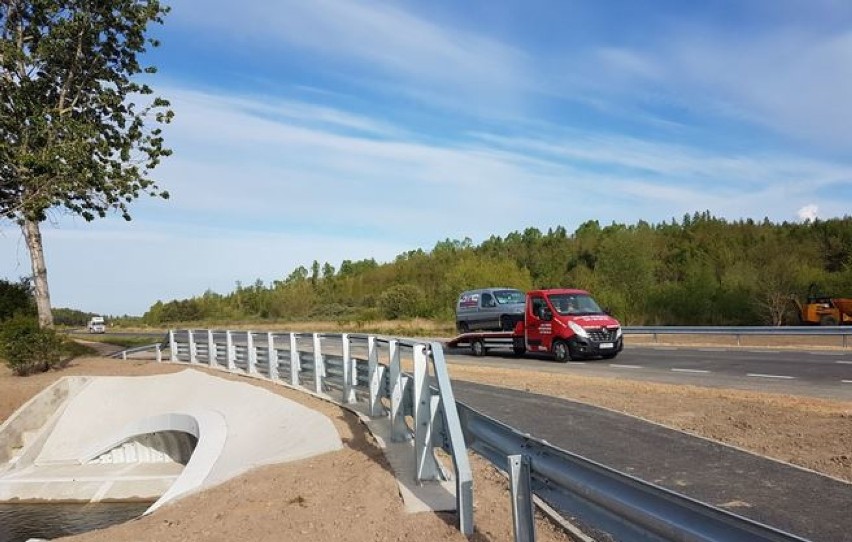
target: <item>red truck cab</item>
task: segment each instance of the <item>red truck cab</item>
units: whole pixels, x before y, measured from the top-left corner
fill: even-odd
[[[524,350],[531,352],[544,352],[553,354],[558,361],[591,357],[614,358],[623,348],[622,330],[618,321],[603,311],[587,291],[576,289],[548,289],[531,291],[526,294],[526,304],[524,320],[516,325],[513,335],[515,352],[520,354]]]

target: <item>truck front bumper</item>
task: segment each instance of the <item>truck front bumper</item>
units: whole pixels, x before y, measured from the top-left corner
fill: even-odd
[[[572,358],[584,358],[600,356],[608,357],[612,357],[618,354],[623,348],[623,336],[612,342],[597,342],[591,339],[575,336],[568,341],[570,354]]]

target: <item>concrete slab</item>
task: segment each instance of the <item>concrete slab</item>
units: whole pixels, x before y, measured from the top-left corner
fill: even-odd
[[[170,471],[152,475],[140,467],[124,464],[124,470],[114,465],[85,463],[136,436],[161,431],[184,431],[199,440],[186,468],[178,464],[179,473],[152,509],[174,498],[221,483],[256,466],[296,460],[340,449],[342,445],[338,433],[328,418],[302,405],[252,385],[223,379],[191,369],[179,373],[144,377],[94,377],[67,399],[49,435],[39,440],[40,450],[24,450],[20,456],[32,459],[0,474],[0,499],[33,498],[71,500],[109,500],[158,493],[175,474]]]

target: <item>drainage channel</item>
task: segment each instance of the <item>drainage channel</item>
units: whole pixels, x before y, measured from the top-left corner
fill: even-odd
[[[153,503],[147,502],[123,503],[42,503],[0,504],[0,542],[25,542],[32,538],[52,539],[86,532],[107,527],[125,522],[140,516]]]

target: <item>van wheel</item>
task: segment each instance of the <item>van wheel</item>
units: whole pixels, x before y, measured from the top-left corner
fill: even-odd
[[[457,328],[459,333],[461,334],[465,334],[470,332],[470,330],[469,325],[465,322],[459,322]]]
[[[512,318],[506,315],[502,315],[500,318],[500,329],[503,331],[512,331],[515,326]]]
[[[566,342],[559,340],[553,342],[552,349],[556,361],[563,362],[568,362],[570,359],[570,354],[568,346]]]
[[[479,357],[483,356],[487,351],[484,344],[482,340],[475,340],[471,342],[470,348],[473,355]]]

